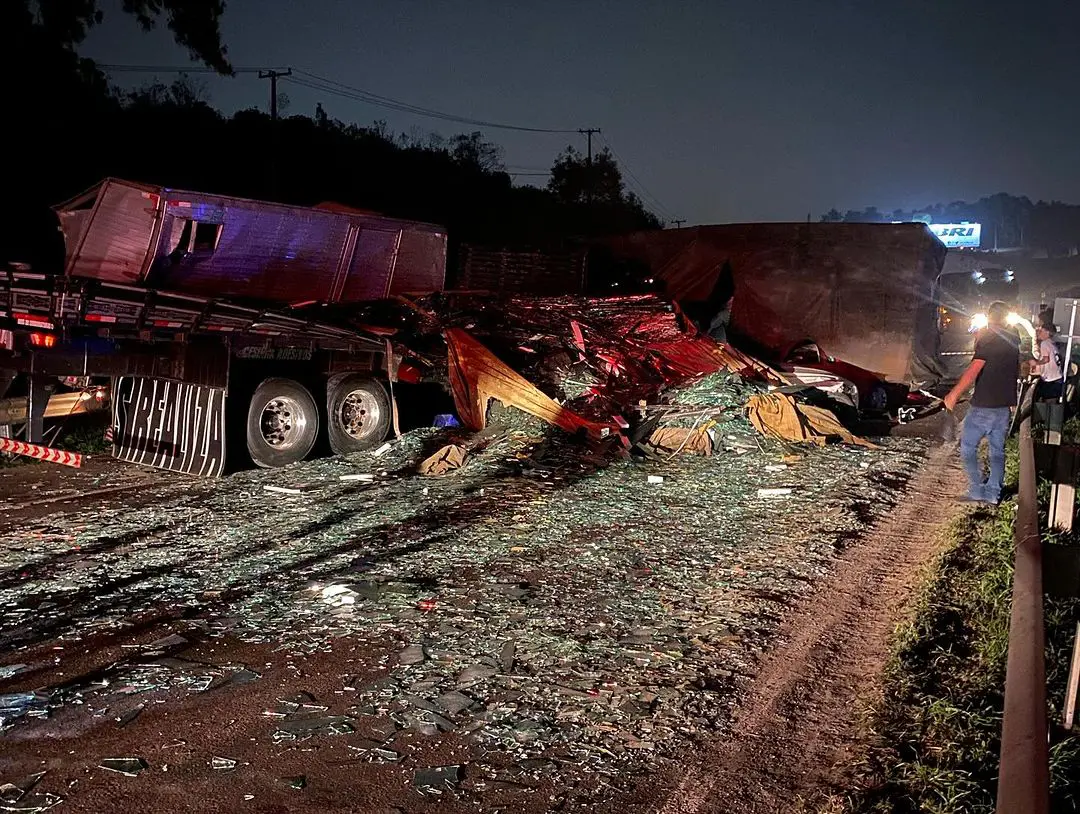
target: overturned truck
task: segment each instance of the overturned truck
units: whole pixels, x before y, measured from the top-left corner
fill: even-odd
[[[767,359],[805,340],[815,341],[831,354],[897,381],[931,381],[943,375],[938,359],[937,288],[946,249],[924,224],[765,223],[721,225],[636,233],[604,241],[617,259],[642,263],[663,285],[665,295],[688,308],[722,298],[719,309],[732,293],[731,330],[747,350]],[[717,298],[717,289],[728,288]]]
[[[193,474],[216,475],[223,471],[230,448],[262,466],[282,466],[305,458],[322,437],[337,454],[381,443],[392,425],[395,406],[387,391],[395,380],[419,376],[400,349],[377,331],[320,317],[321,305],[348,304],[441,290],[445,282],[446,232],[437,226],[381,217],[339,207],[295,207],[109,179],[55,209],[64,243],[63,261],[33,265],[11,258],[0,270],[0,394],[24,383],[27,400],[27,441],[39,442],[50,392],[59,377],[111,381],[114,453],[125,460]]]

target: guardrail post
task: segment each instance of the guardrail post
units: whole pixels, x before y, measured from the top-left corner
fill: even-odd
[[[1078,685],[1080,681],[1080,624],[1077,624],[1074,639],[1064,706],[1062,713],[1062,725],[1065,730],[1072,730],[1075,718]]]
[[[1035,463],[1030,414],[1020,425],[1020,479],[1014,528],[1015,562],[1009,632],[1004,705],[996,811],[1000,814],[1045,814],[1049,809],[1048,739],[1044,652],[1045,640],[1043,610],[1042,551],[1039,534]]]

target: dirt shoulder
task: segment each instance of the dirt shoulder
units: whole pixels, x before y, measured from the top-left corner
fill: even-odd
[[[959,493],[963,477],[952,444],[938,447],[910,484],[905,500],[841,557],[834,573],[786,622],[775,647],[765,659],[748,697],[740,705],[731,734],[666,772],[638,802],[657,814],[756,814],[827,809],[833,796],[847,787],[853,766],[864,756],[867,747],[861,717],[880,692],[878,681],[889,654],[891,635],[908,610],[924,565],[942,545],[942,530],[961,508],[951,497]]]

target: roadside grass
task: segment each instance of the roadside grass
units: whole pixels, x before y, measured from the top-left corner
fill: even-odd
[[[1080,443],[1080,416],[1072,418],[1065,422],[1063,429],[1063,441],[1066,443]]]
[[[108,427],[109,419],[107,414],[99,415],[75,416],[61,432],[56,441],[56,446],[64,450],[86,454],[106,454],[111,448],[111,443],[105,440],[105,431]]]
[[[1015,502],[1010,500],[996,508],[968,511],[950,526],[942,553],[927,567],[923,588],[909,617],[895,632],[893,651],[882,679],[882,697],[867,721],[874,746],[865,763],[856,768],[857,786],[848,796],[847,811],[873,814],[915,812],[938,814],[994,812],[1011,598]],[[1080,739],[1061,730],[1061,713],[1076,624],[1080,617],[1080,600],[1048,598],[1045,605],[1048,708],[1051,724],[1051,811],[1080,811]],[[1008,449],[1006,485],[1014,491],[1018,477],[1017,445],[1013,438]],[[1047,544],[1080,545],[1080,534],[1048,533]],[[1040,484],[1041,528],[1046,529],[1045,507],[1050,485]]]

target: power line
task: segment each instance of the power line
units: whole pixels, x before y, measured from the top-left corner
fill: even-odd
[[[625,171],[636,185],[645,198],[649,199],[660,210],[660,214],[664,216],[666,220],[675,220],[674,216],[670,210],[654,195],[649,190],[637,177],[629,166],[619,155],[611,144],[610,140],[605,136],[601,136],[607,147],[615,158],[621,168]]]
[[[488,128],[551,134],[575,134],[583,131],[567,128],[542,128],[496,122],[448,113],[416,105],[389,97],[377,94],[300,69],[287,68],[283,70],[295,70],[295,75],[289,77],[289,81],[297,85],[400,112],[452,122]],[[199,66],[187,67],[152,65],[133,65],[99,64],[100,68],[107,72],[181,73],[217,73],[215,69]],[[234,68],[234,73],[261,73],[282,70],[269,67],[244,66]]]
[[[97,67],[106,72],[113,73],[119,72],[164,73],[220,73],[216,69],[200,66],[185,67],[144,65],[126,65],[104,64],[98,63]],[[247,66],[233,68],[233,73],[255,73],[274,69],[267,67],[256,67]]]
[[[641,181],[613,147],[609,139],[596,128],[543,128],[489,121],[435,110],[377,94],[300,69],[284,69],[295,73],[290,74],[267,67],[242,66],[233,68],[235,73],[277,74],[281,78],[303,87],[379,107],[413,115],[479,127],[524,132],[567,135],[574,134],[587,135],[591,148],[591,138],[594,133],[600,136],[619,164],[644,198],[649,201],[670,221],[676,220],[671,212]],[[169,66],[100,64],[98,67],[107,72],[182,73],[218,73],[215,69],[201,66],[185,67]],[[515,172],[514,175],[531,175],[533,172]],[[546,171],[535,175],[549,175]]]
[[[290,81],[300,85],[377,106],[426,117],[481,127],[527,132],[555,134],[571,134],[579,131],[575,129],[542,128],[496,122],[457,115],[412,104],[389,97],[383,96],[296,68],[296,73],[304,78],[291,77]]]

